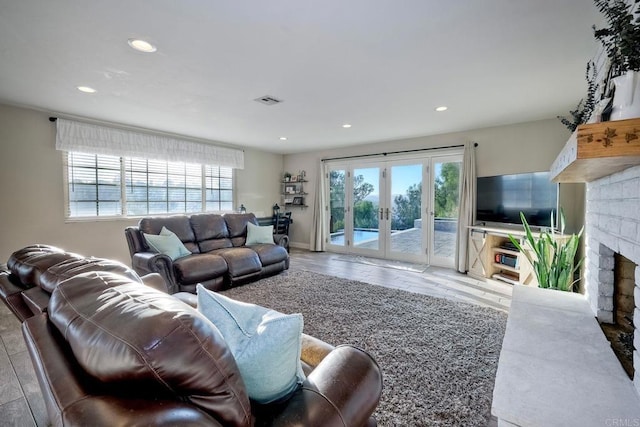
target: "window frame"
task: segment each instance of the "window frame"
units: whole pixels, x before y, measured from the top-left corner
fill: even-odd
[[[129,158],[125,156],[120,156],[120,214],[114,215],[71,216],[71,211],[69,187],[71,183],[69,174],[70,158],[72,154],[87,154],[91,155],[102,156],[102,154],[96,154],[62,151],[63,163],[63,182],[64,204],[63,206],[65,222],[108,221],[138,219],[149,216],[167,216],[183,214],[187,215],[201,213],[216,213],[220,214],[234,212],[233,208],[236,204],[237,191],[236,188],[236,169],[228,166],[212,165],[200,164],[200,185],[201,203],[202,210],[198,211],[151,213],[139,215],[127,215],[127,174],[126,163]],[[224,179],[231,179],[231,190],[218,188],[217,191],[231,191],[231,201],[219,201],[217,202],[207,201],[207,171],[214,168],[222,168],[231,170],[230,177],[225,176]],[[219,208],[221,203],[231,203],[231,209],[207,210],[207,203],[217,203]],[[218,179],[223,179],[220,169],[218,169]],[[186,162],[174,162],[177,163],[188,163]],[[186,204],[189,201],[185,199]],[[171,161],[164,161],[168,163]]]

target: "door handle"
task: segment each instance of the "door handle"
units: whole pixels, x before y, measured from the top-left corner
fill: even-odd
[[[383,208],[380,208],[380,220],[383,220]]]
[[[386,208],[386,220],[389,220],[389,208]]]

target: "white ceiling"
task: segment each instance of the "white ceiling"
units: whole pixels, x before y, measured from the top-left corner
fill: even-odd
[[[38,108],[55,114],[84,117],[283,153],[289,153],[450,132],[549,118],[568,113],[586,93],[585,65],[598,49],[590,27],[603,21],[590,0],[183,0],[0,0],[0,102]],[[155,54],[136,53],[126,42],[133,37],[146,39],[159,47]],[[285,101],[268,107],[252,100],[267,94]],[[90,96],[75,89],[82,84],[98,90]],[[442,104],[450,108],[442,114],[433,110]],[[343,123],[352,123],[351,129],[342,128]]]

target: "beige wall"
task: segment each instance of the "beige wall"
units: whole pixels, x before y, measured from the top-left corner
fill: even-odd
[[[463,144],[469,140],[480,144],[476,149],[476,163],[478,176],[487,176],[548,170],[570,135],[567,129],[556,119],[546,120],[432,136],[391,141],[345,148],[287,155],[284,160],[284,171],[296,172],[304,169],[310,182],[306,189],[309,194],[309,208],[304,210],[292,209],[294,222],[290,232],[293,246],[309,248],[310,232],[312,226],[313,204],[317,186],[317,177],[320,159],[335,157],[368,154]],[[569,228],[580,227],[583,218],[584,184],[562,184],[561,189],[561,204],[567,213]]]
[[[130,260],[123,230],[126,226],[136,224],[138,220],[115,220],[72,222],[64,222],[62,154],[55,150],[55,125],[49,121],[47,113],[0,104],[0,198],[1,202],[0,233],[0,263],[4,263],[13,251],[29,244],[38,243],[52,244],[82,254],[116,259],[128,264]],[[245,149],[245,169],[236,172],[236,205],[243,203],[250,211],[261,211],[270,216],[273,203],[279,199],[279,182],[283,168],[283,155]]]
[[[0,199],[2,203],[0,222],[0,263],[5,262],[12,251],[35,242],[53,244],[81,254],[112,258],[128,263],[129,257],[123,231],[126,226],[135,224],[138,220],[118,220],[79,222],[64,222],[62,155],[55,148],[55,125],[49,122],[47,113],[0,104],[0,145],[2,152],[0,159]],[[426,137],[416,138],[284,156],[245,148],[245,169],[236,172],[236,205],[244,204],[250,211],[270,215],[272,205],[280,200],[280,181],[283,171],[297,172],[305,169],[309,182],[304,188],[309,194],[308,203],[310,207],[303,210],[293,208],[294,222],[290,231],[294,246],[308,247],[312,221],[313,203],[316,193],[318,165],[321,158],[374,153],[462,144],[467,141],[477,141],[477,171],[480,176],[547,170],[569,136],[568,132],[556,119]],[[584,185],[563,185],[561,187],[561,204],[565,209],[571,229],[580,227],[583,216]]]

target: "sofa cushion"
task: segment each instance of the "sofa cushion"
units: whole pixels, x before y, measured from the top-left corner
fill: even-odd
[[[190,217],[191,224],[201,253],[202,252],[209,252],[218,249],[231,247],[233,246],[230,238],[226,223],[222,215],[210,214],[195,214]]]
[[[188,216],[184,215],[173,215],[175,216],[155,217],[150,217],[142,218],[139,222],[139,229],[141,233],[156,235],[159,235],[163,227],[165,227],[176,235],[189,251],[193,253],[199,252],[199,250],[194,233],[192,229]]]
[[[236,247],[245,245],[247,233],[247,223],[250,222],[258,226],[258,221],[253,213],[248,213],[246,214],[227,214],[223,216],[225,220],[233,246]]]
[[[50,319],[68,342],[75,357],[84,370],[101,382],[122,389],[134,388],[168,393],[190,402],[214,417],[223,425],[246,426],[251,424],[250,405],[243,382],[234,359],[222,336],[216,327],[196,310],[171,296],[113,273],[103,272],[89,272],[74,277],[60,284],[53,292],[49,307]]]
[[[245,244],[248,246],[258,244],[274,244],[273,233],[273,225],[265,226],[257,226],[252,223],[248,222],[247,225],[247,238]]]
[[[33,285],[40,286],[40,277],[49,267],[69,259],[81,259],[82,256],[72,253],[66,252],[56,247],[44,245],[31,245],[17,251],[12,254],[7,263],[9,270],[18,277],[19,281],[24,285]]]
[[[217,326],[234,356],[244,380],[250,398],[262,404],[284,399],[297,389],[305,378],[300,361],[303,320],[301,313],[288,315],[256,305],[240,302],[210,291],[199,285],[197,289],[198,310]]]
[[[260,273],[262,266],[258,254],[252,249],[245,247],[233,247],[235,248],[222,249],[214,251],[215,254],[223,257],[227,264],[229,277],[233,278],[245,276],[256,273]]]
[[[90,257],[89,258],[69,259],[54,265],[47,269],[40,277],[40,284],[41,288],[51,293],[60,283],[76,275],[91,271],[107,271],[117,273],[129,278],[134,281],[142,283],[141,279],[136,272],[124,264],[114,260]]]
[[[159,235],[143,233],[149,247],[156,252],[168,255],[173,260],[175,260],[191,254],[191,253],[180,240],[175,233],[172,232],[163,226]]]
[[[254,250],[257,254],[263,267],[281,262],[286,260],[289,256],[287,250],[283,247],[278,245],[270,244],[259,244],[257,245],[252,245],[250,249]]]
[[[208,280],[212,278],[223,276],[227,272],[228,268],[227,264],[224,258],[219,255],[210,253],[202,253],[200,254],[193,254],[189,256],[178,259],[173,263],[174,269],[174,273],[179,283],[186,284],[192,284]]]

